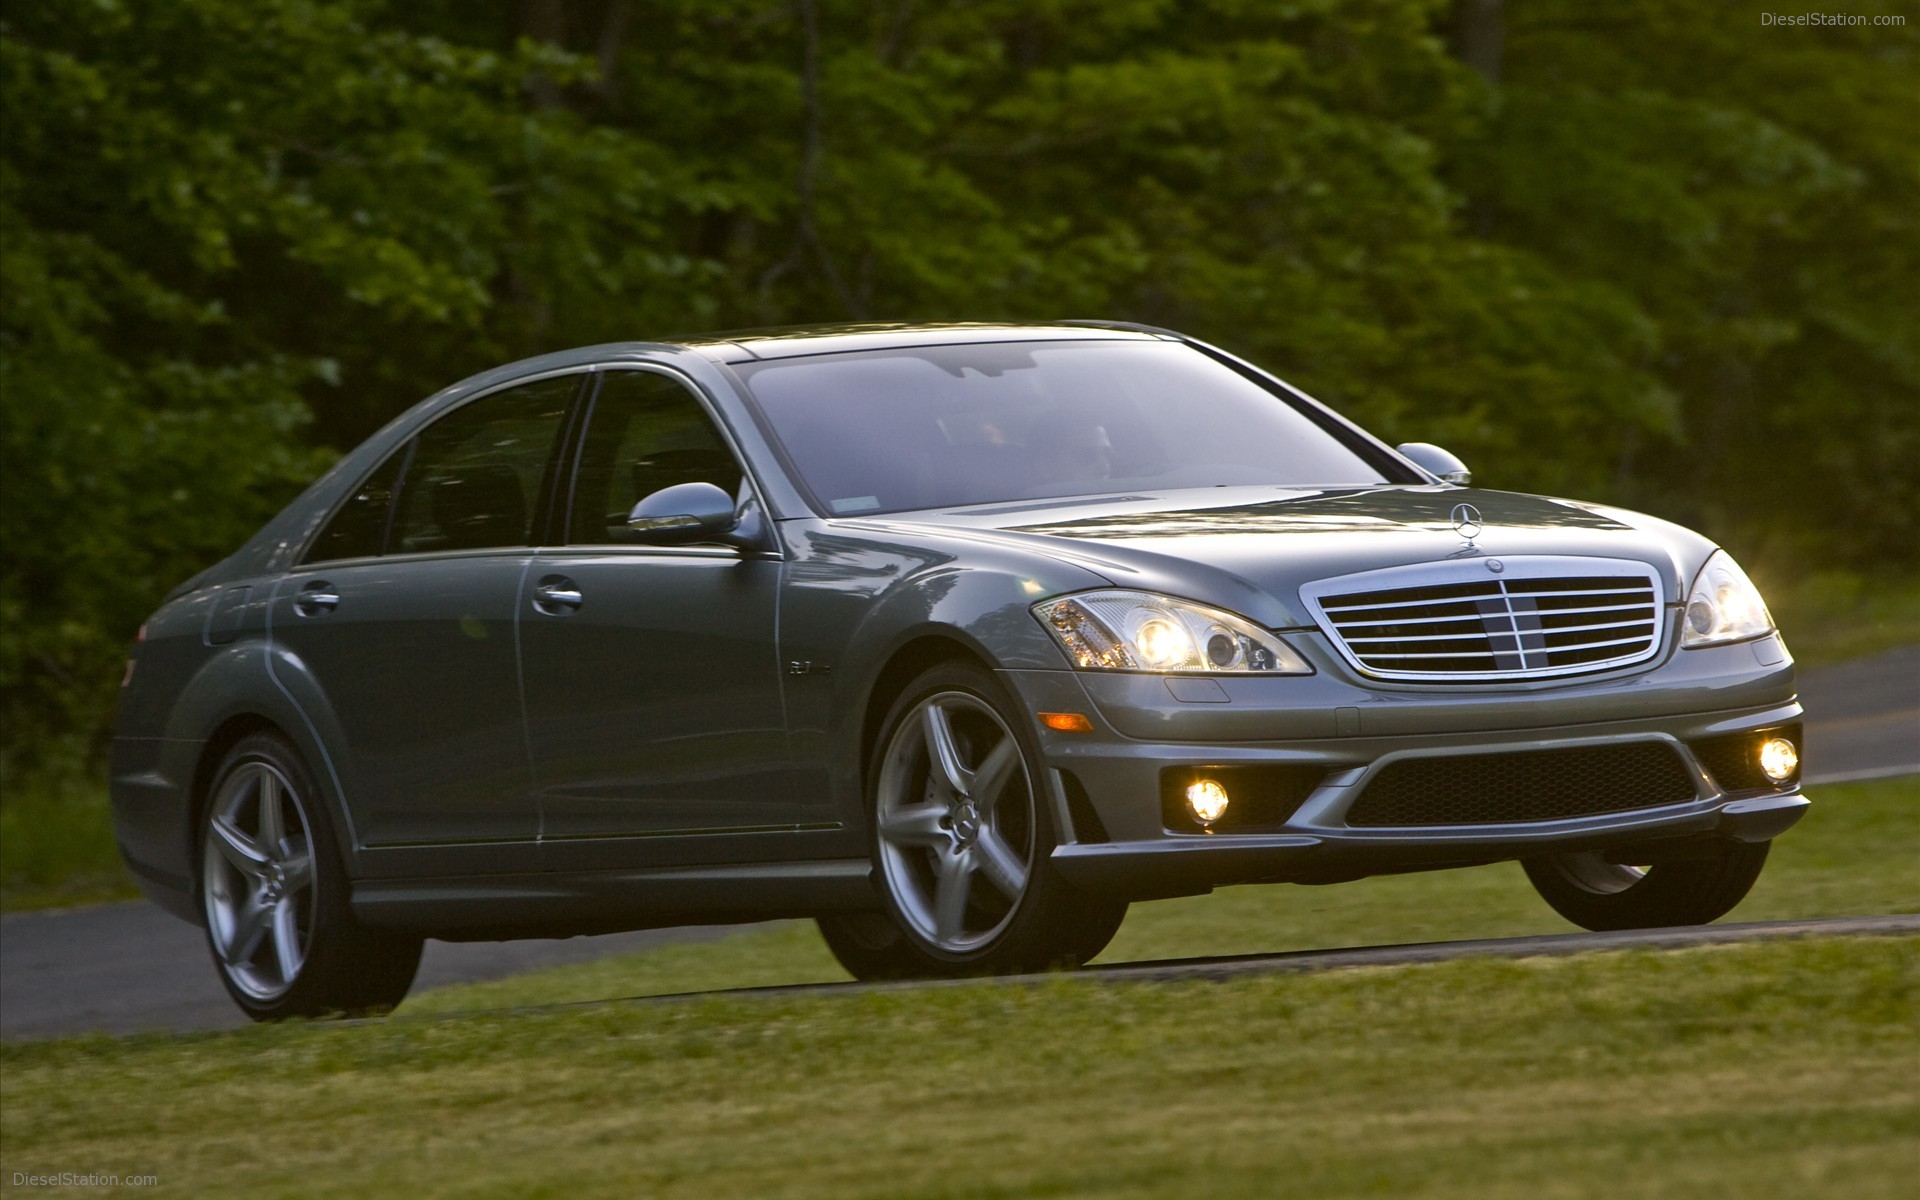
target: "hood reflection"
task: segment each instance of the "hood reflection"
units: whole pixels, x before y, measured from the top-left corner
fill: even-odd
[[[1018,532],[1092,539],[1123,539],[1221,535],[1259,535],[1329,533],[1360,534],[1452,529],[1452,508],[1463,500],[1477,506],[1487,527],[1621,529],[1628,528],[1608,517],[1546,498],[1512,493],[1471,490],[1425,491],[1397,487],[1333,493],[1214,508],[1197,507],[1114,514],[1012,527]]]

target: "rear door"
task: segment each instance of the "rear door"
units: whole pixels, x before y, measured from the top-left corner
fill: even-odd
[[[392,456],[326,526],[302,567],[279,584],[272,609],[277,675],[285,678],[335,760],[356,840],[375,874],[463,874],[536,868],[539,810],[532,800],[515,649],[518,592],[551,511],[565,419],[585,374],[574,373],[495,391],[441,416]]]
[[[733,449],[689,386],[670,373],[639,368],[605,371],[581,439],[564,546],[539,551],[523,582],[520,609],[523,676],[534,777],[543,813],[544,862],[560,870],[757,858],[779,852],[751,835],[790,832],[822,819],[796,802],[791,788],[775,629],[775,605],[782,564],[776,554],[721,545],[647,546],[635,540],[624,521],[636,500],[671,484],[705,480],[745,499],[749,493]]]

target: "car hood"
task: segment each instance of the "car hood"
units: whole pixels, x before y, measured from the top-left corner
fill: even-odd
[[[1272,628],[1310,625],[1298,588],[1305,583],[1376,569],[1476,556],[1569,555],[1624,559],[1651,565],[1662,578],[1669,601],[1684,596],[1682,574],[1698,567],[1712,544],[1678,526],[1630,512],[1528,494],[1434,485],[1332,490],[1234,488],[984,506],[941,512],[920,512],[859,522],[897,531],[988,539],[1075,563],[1121,585],[1222,604]],[[1471,542],[1456,529],[1455,509],[1464,503],[1477,511],[1482,526]]]

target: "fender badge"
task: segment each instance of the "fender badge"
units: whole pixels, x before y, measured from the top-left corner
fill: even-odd
[[[1454,506],[1451,513],[1451,518],[1454,530],[1471,546],[1474,540],[1483,531],[1483,519],[1478,509],[1470,504],[1462,503]]]

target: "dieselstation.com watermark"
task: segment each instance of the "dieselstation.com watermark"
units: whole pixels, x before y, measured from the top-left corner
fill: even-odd
[[[1760,23],[1764,26],[1831,27],[1862,27],[1866,26],[1901,27],[1907,24],[1905,15],[1872,15],[1837,13],[1779,13],[1765,12],[1760,15]]]
[[[10,1186],[16,1188],[136,1188],[157,1186],[160,1182],[158,1174],[122,1174],[99,1172],[59,1172],[46,1174],[15,1171],[9,1174]]]

